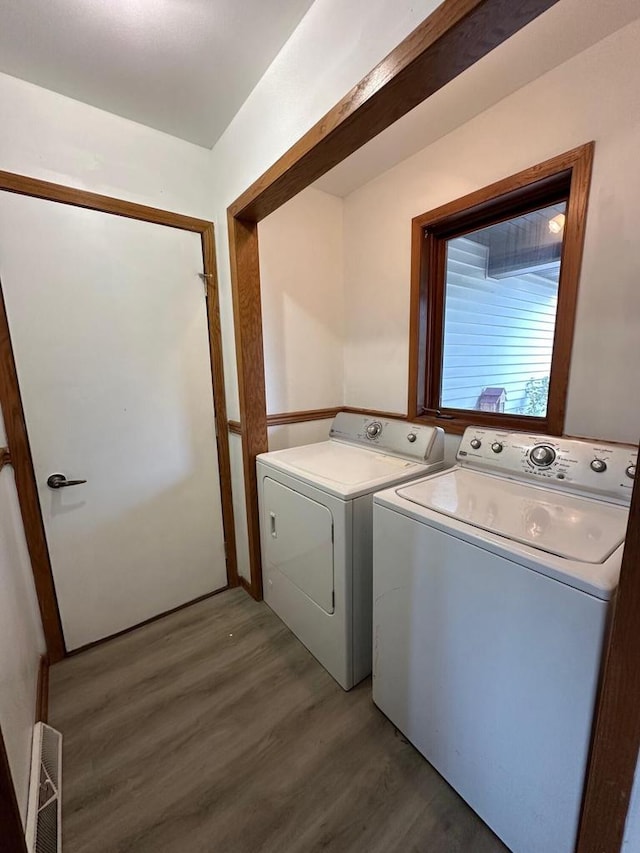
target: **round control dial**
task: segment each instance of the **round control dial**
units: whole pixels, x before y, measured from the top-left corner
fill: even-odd
[[[553,463],[556,457],[556,452],[550,445],[538,445],[530,452],[530,459],[533,464],[538,467],[548,467]]]
[[[597,473],[601,473],[607,470],[607,465],[605,461],[597,458],[595,458],[590,462],[590,467],[593,471]]]
[[[470,441],[470,446],[474,449],[479,449],[481,446],[481,442],[479,439],[475,438]]]
[[[630,465],[626,468],[626,476],[632,479],[635,477],[636,473],[636,466],[637,465],[634,464]]]
[[[382,431],[382,424],[378,422],[371,422],[366,428],[366,434],[369,439],[374,439],[379,436]]]
[[[492,451],[497,454],[497,453],[501,453],[503,449],[503,444],[499,442],[493,442],[491,446]]]
[[[407,435],[407,440],[412,443],[414,443],[417,439],[417,437],[415,433],[411,433]]]

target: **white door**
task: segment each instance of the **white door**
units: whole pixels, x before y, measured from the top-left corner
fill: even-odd
[[[205,297],[198,274],[203,268],[199,234],[3,192],[0,196],[0,272],[66,646],[70,650],[110,635],[227,585]],[[58,473],[87,483],[55,490],[47,485],[48,477]]]

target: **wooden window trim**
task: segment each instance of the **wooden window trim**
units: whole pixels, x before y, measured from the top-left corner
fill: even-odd
[[[526,430],[559,435],[563,434],[579,280],[583,251],[589,191],[595,143],[590,142],[412,219],[411,299],[408,416],[421,422],[443,426],[448,432],[461,433],[470,425]],[[505,207],[504,219],[566,197],[567,205],[547,414],[544,418],[438,408],[442,363],[445,269],[445,240],[500,220],[495,208]]]

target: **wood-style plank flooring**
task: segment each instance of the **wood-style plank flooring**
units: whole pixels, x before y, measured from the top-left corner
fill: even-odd
[[[63,840],[65,853],[314,853],[504,853],[508,850],[372,704],[369,680],[346,694],[264,603],[256,603],[238,588],[221,594],[58,664],[51,669],[50,723],[63,732]]]

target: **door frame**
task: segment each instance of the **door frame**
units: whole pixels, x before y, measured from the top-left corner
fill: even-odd
[[[489,52],[558,1],[554,0],[446,0],[260,177],[230,205],[227,211],[240,413],[240,422],[230,422],[231,431],[241,434],[251,582],[245,585],[256,600],[262,597],[260,538],[255,457],[268,449],[268,441],[258,245],[258,223]],[[640,600],[640,482],[635,483],[611,640],[604,666],[576,853],[618,853],[621,845],[640,743],[640,720],[636,714],[640,697],[640,642],[636,617]]]
[[[214,230],[212,222],[29,177],[0,170],[0,190],[196,233],[201,239],[204,281],[206,285],[208,331],[223,525],[226,555],[227,585],[238,585],[237,565],[226,406]],[[16,486],[50,663],[58,662],[67,654],[63,634],[26,424],[22,403],[4,298],[0,280],[0,406],[4,418],[11,463],[14,469]]]

